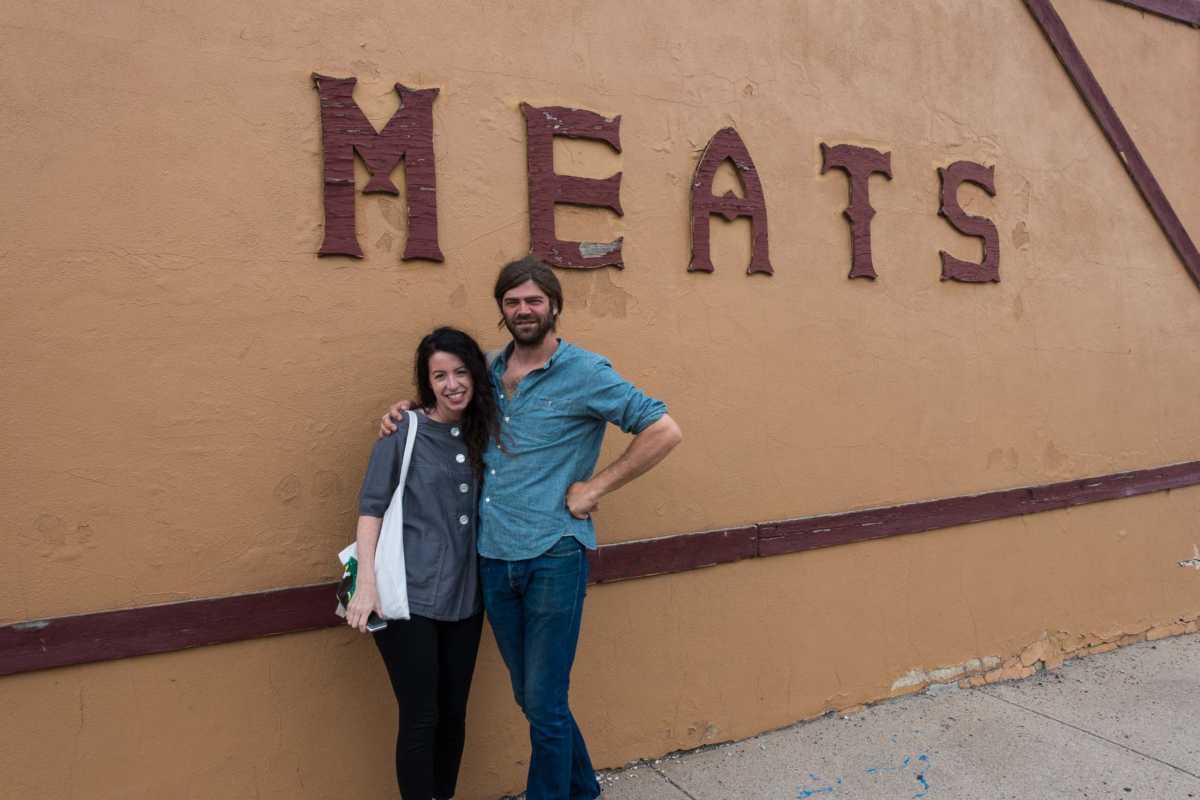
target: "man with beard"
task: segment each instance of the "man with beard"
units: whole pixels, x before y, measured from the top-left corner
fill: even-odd
[[[649,397],[618,375],[608,360],[552,335],[563,306],[562,288],[550,267],[532,256],[505,265],[496,281],[494,295],[513,341],[493,359],[490,369],[500,415],[499,440],[491,443],[485,455],[485,477],[479,511],[478,544],[484,605],[512,682],[515,698],[529,722],[532,749],[527,782],[527,800],[590,800],[600,793],[584,740],[568,706],[569,679],[578,640],[588,569],[585,550],[597,547],[591,514],[602,497],[651,469],[683,438],[662,402]],[[593,475],[606,427],[610,422],[635,436],[623,455]],[[395,405],[383,419],[383,433],[395,429],[391,419],[409,404]]]

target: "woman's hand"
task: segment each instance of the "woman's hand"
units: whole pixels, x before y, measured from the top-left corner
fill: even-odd
[[[373,582],[365,582],[359,581],[347,610],[346,617],[347,624],[363,633],[367,632],[367,622],[371,613],[381,614],[377,589]]]
[[[380,425],[379,436],[381,438],[389,435],[397,430],[397,421],[403,417],[404,413],[417,407],[417,403],[413,401],[405,400],[396,403],[392,405],[381,419]]]

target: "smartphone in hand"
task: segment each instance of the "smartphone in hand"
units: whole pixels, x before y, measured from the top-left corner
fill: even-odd
[[[343,608],[348,608],[353,594],[355,579],[354,573],[349,573],[342,578],[337,588],[337,597]],[[372,611],[367,619],[367,632],[374,633],[387,627],[388,621]]]

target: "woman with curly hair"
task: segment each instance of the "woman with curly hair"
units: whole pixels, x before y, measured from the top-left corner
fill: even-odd
[[[373,637],[387,669],[399,707],[399,729],[396,746],[396,773],[403,800],[444,800],[453,797],[464,744],[467,701],[481,633],[482,617],[476,550],[476,520],[484,450],[496,431],[496,405],[483,352],[472,338],[459,330],[442,326],[423,338],[416,352],[415,375],[421,407],[403,496],[403,541],[410,619],[391,621]],[[406,415],[396,431],[375,443],[360,495],[357,535],[358,576],[356,590],[347,608],[347,623],[365,633],[372,612],[382,617],[375,579],[375,555],[383,516],[398,486],[409,422]]]

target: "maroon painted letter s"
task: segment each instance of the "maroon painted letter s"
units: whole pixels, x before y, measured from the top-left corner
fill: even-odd
[[[821,142],[822,163],[821,174],[831,169],[842,169],[847,173],[849,180],[849,205],[843,212],[851,226],[852,252],[852,263],[848,278],[863,277],[873,279],[877,277],[873,264],[871,245],[871,222],[876,212],[869,202],[869,177],[873,174],[881,174],[891,180],[890,153],[882,153],[874,149],[843,144],[831,146]]]
[[[527,133],[527,157],[531,253],[553,266],[572,268],[622,267],[622,237],[610,242],[584,242],[559,240],[555,231],[554,206],[559,203],[610,209],[619,216],[623,215],[619,197],[621,172],[602,180],[555,174],[553,162],[553,139],[557,136],[604,141],[618,153],[621,149],[619,136],[620,116],[608,120],[592,111],[559,107],[534,107],[521,102]]]
[[[389,175],[398,164],[404,162],[407,200],[407,240],[402,260],[419,259],[443,262],[443,255],[438,244],[435,166],[432,142],[432,105],[439,89],[413,90],[396,83],[401,105],[381,132],[377,132],[352,98],[356,78],[340,79],[314,74],[313,78],[320,98],[323,152],[325,226],[320,255],[345,255],[361,258],[363,254],[356,237],[355,223],[353,158],[356,152],[363,160],[371,176],[363,193],[399,194]]]
[[[962,209],[957,197],[959,185],[967,181],[981,186],[990,196],[995,196],[994,167],[985,167],[977,163],[965,161],[958,161],[945,168],[938,168],[941,184],[941,205],[938,213],[946,218],[955,229],[966,235],[983,239],[983,261],[979,263],[964,261],[954,257],[944,251],[940,251],[942,266],[941,280],[950,279],[965,282],[999,282],[999,237],[995,224],[987,218],[969,215]]]
[[[751,221],[752,251],[747,273],[774,274],[769,258],[767,215],[764,193],[755,166],[743,141],[733,127],[720,129],[709,141],[696,168],[691,194],[692,217],[691,221],[692,259],[687,271],[714,272],[710,254],[709,215],[719,213],[731,222],[739,217],[749,217]],[[731,161],[745,188],[745,198],[739,198],[730,191],[718,199],[711,193],[715,174],[722,162],[727,159]]]

